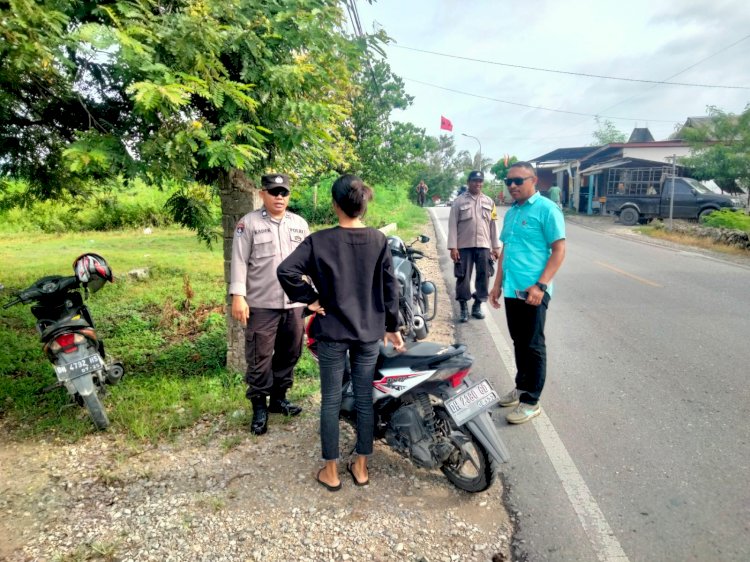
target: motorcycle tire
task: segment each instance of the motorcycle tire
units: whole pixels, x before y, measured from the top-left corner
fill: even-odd
[[[98,430],[105,430],[109,426],[110,422],[97,393],[93,393],[88,395],[82,396],[79,395],[88,411],[91,418],[94,424]]]
[[[498,465],[490,456],[487,450],[474,437],[467,429],[457,426],[446,410],[441,407],[436,407],[435,411],[439,424],[456,449],[440,468],[449,481],[458,488],[467,492],[476,493],[486,490],[493,484],[498,472]]]

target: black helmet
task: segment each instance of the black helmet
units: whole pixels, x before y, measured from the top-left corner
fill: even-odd
[[[387,242],[392,255],[400,257],[406,257],[407,253],[405,245],[403,241],[400,237],[393,235],[387,237]]]
[[[113,276],[112,271],[104,258],[98,254],[88,253],[80,256],[76,259],[73,265],[75,275],[78,281],[93,292],[97,291],[104,285],[106,281],[113,282]]]

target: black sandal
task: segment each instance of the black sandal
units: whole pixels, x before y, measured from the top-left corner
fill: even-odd
[[[369,485],[369,479],[363,482],[358,480],[355,475],[353,471],[353,463],[351,462],[347,464],[347,470],[351,476],[353,481],[356,486],[360,486],[361,487]]]
[[[320,474],[325,468],[321,468],[316,475],[315,479],[321,486],[325,487],[328,491],[333,492],[339,491],[342,487],[342,483],[340,481],[338,485],[333,486],[333,485],[328,484],[320,479]]]

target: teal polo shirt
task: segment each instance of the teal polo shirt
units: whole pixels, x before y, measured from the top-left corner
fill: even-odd
[[[514,203],[505,215],[500,239],[503,243],[503,290],[505,298],[516,298],[516,290],[523,291],[537,282],[543,271],[551,254],[551,246],[556,241],[565,238],[565,227],[563,213],[555,203],[537,192],[523,204]],[[550,282],[547,292],[552,296],[553,286]]]

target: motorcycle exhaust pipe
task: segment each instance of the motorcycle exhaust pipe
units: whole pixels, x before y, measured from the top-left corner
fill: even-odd
[[[413,327],[415,336],[417,340],[421,340],[427,337],[428,331],[426,323],[422,316],[416,315],[418,316],[414,316],[413,323]]]

